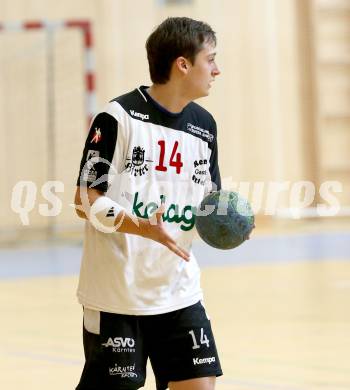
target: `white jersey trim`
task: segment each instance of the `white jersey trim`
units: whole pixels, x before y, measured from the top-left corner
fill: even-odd
[[[139,87],[138,89],[137,87],[138,92],[142,95],[143,99],[147,102],[147,98],[146,97],[142,92]]]
[[[168,305],[164,307],[150,308],[134,309],[118,307],[112,307],[106,306],[105,302],[100,304],[85,300],[82,294],[78,292],[77,296],[79,301],[84,307],[93,311],[100,311],[112,313],[116,313],[126,315],[153,315],[162,314],[178,310],[192,305],[198,302],[203,300],[203,295],[202,291],[193,296],[180,303],[182,304],[175,304],[171,306]]]

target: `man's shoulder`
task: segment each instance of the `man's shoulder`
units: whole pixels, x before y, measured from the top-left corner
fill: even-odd
[[[215,123],[215,120],[212,114],[196,102],[192,102],[187,106],[188,110],[195,114],[200,118],[205,121],[211,122]]]
[[[191,119],[192,117],[192,122],[188,124],[188,127],[196,127],[200,126],[199,128],[206,129],[202,131],[208,132],[216,136],[217,131],[216,127],[216,123],[214,118],[210,112],[197,103],[191,101],[187,107],[188,112]]]
[[[122,122],[126,115],[143,121],[147,119],[148,121],[150,112],[149,113],[150,108],[145,97],[142,92],[139,88],[135,88],[135,89],[131,91],[117,97],[109,101],[109,102],[105,108],[105,111],[109,113],[117,119],[117,120]]]
[[[110,100],[109,103],[113,103],[114,102],[118,103],[123,106],[126,105],[128,105],[137,102],[142,101],[142,94],[138,88],[135,88],[135,89],[129,92],[123,94]]]

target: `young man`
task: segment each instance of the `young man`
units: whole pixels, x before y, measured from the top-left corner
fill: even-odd
[[[204,23],[187,18],[167,18],[149,37],[146,44],[152,87],[143,86],[113,100],[93,120],[82,157],[75,202],[79,216],[88,219],[85,230],[84,250],[77,297],[84,308],[84,322],[83,337],[86,362],[77,390],[105,390],[138,389],[144,385],[147,358],[151,361],[157,384],[157,390],[209,390],[214,389],[216,376],[222,375],[220,364],[210,323],[201,301],[203,297],[200,285],[200,270],[191,250],[194,228],[195,209],[208,191],[219,190],[221,186],[217,152],[216,124],[212,116],[192,100],[208,95],[211,84],[220,72],[215,62],[216,37],[211,27]]]

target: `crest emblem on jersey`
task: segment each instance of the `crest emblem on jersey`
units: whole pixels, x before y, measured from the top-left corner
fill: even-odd
[[[95,127],[95,132],[90,142],[91,143],[98,143],[101,139],[101,132],[100,128]]]
[[[145,151],[143,148],[139,147],[135,147],[133,148],[132,157],[132,164],[135,166],[140,166],[144,163],[144,159]]]
[[[147,173],[149,169],[147,164],[148,162],[152,162],[152,160],[146,159],[145,158],[145,149],[139,146],[134,146],[136,147],[133,147],[131,158],[129,156],[126,160],[125,168],[126,172],[130,172],[132,176],[142,176]]]

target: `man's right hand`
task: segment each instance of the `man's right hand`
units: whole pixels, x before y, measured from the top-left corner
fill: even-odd
[[[149,222],[148,226],[145,230],[143,236],[147,238],[151,239],[164,245],[176,254],[182,258],[186,261],[190,261],[190,256],[188,252],[184,249],[177,245],[176,241],[173,239],[165,229],[162,217],[164,213],[164,205],[162,204],[148,221]]]
[[[122,211],[115,220],[116,231],[124,233],[135,234],[139,235],[157,242],[167,247],[167,248],[186,261],[190,261],[190,254],[185,249],[181,248],[165,229],[162,217],[164,213],[164,205],[161,205],[156,211],[151,218],[147,219],[132,217]]]

